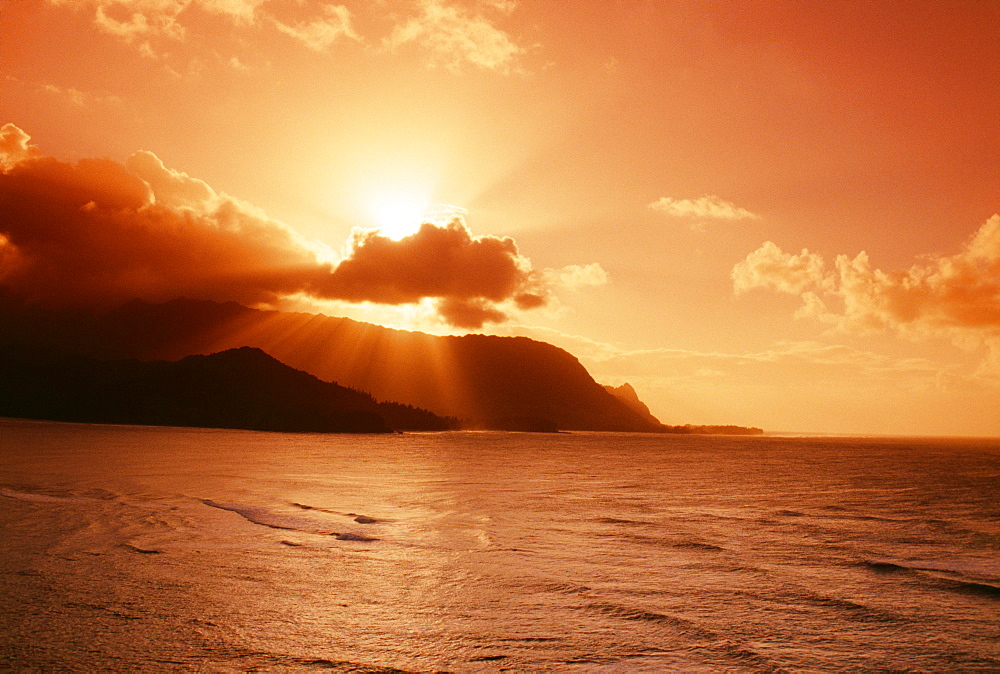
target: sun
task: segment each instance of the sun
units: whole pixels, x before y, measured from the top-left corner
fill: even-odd
[[[416,192],[395,191],[391,193],[382,194],[371,198],[368,205],[368,210],[374,224],[384,236],[395,240],[399,240],[418,231],[431,206],[430,199]]]

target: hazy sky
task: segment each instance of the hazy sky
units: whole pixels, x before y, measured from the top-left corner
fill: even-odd
[[[39,195],[54,184],[118,195],[65,203],[77,225],[111,233],[81,244],[54,233],[43,248],[20,242],[49,218],[22,206],[20,224],[0,223],[0,271],[13,284],[80,282],[75,292],[137,287],[153,299],[175,293],[323,310],[400,327],[441,332],[461,327],[540,338],[571,350],[602,383],[630,382],[664,423],[731,423],[794,431],[1000,435],[1000,216],[1000,4],[991,1],[907,2],[420,0],[0,0],[0,127],[0,163],[14,187]],[[112,209],[137,211],[149,238],[135,237]],[[26,261],[61,259],[66,276],[44,276]],[[106,259],[115,259],[114,283],[84,278]],[[402,241],[427,211],[438,225]],[[386,236],[357,234],[378,226]]]

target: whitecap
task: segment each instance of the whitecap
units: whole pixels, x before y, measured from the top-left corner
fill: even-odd
[[[242,504],[225,503],[214,501],[210,499],[202,499],[202,503],[212,507],[236,513],[248,521],[258,525],[281,530],[290,530],[320,535],[335,536],[338,540],[355,541],[373,541],[377,539],[347,532],[337,531],[331,528],[325,523],[314,518],[305,517],[301,515],[282,513],[268,507]]]

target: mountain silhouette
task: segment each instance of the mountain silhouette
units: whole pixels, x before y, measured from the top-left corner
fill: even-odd
[[[651,413],[647,406],[641,401],[633,387],[628,382],[616,387],[608,385],[604,385],[604,389],[610,393],[627,406],[649,422],[653,424],[658,424],[660,423]]]
[[[526,338],[478,335],[440,336],[397,330],[341,318],[312,314],[253,309],[234,303],[177,299],[160,305],[134,300],[105,315],[75,315],[70,320],[43,312],[15,311],[16,320],[7,321],[7,340],[73,349],[88,356],[108,359],[175,360],[191,355],[202,355],[245,346],[258,348],[288,366],[373,396],[428,410],[439,416],[461,419],[465,427],[531,430],[661,431],[659,422],[599,386],[574,356],[552,345]]]
[[[378,403],[367,394],[322,381],[309,374],[284,365],[259,349],[245,347],[208,355],[188,356],[176,362],[127,360],[103,361],[77,355],[63,355],[44,350],[10,346],[0,349],[0,416],[82,422],[229,428],[271,431],[384,433],[396,430],[441,430],[454,427],[454,420],[443,419],[423,410],[393,403]]]

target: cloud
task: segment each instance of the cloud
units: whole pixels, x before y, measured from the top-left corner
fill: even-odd
[[[121,163],[106,159],[84,159],[72,164],[42,155],[22,130],[8,123],[0,131],[0,289],[23,300],[56,307],[80,306],[109,308],[134,297],[158,302],[181,296],[258,305],[280,305],[286,298],[327,300],[394,305],[433,303],[442,321],[467,329],[506,320],[508,310],[530,310],[548,304],[559,272],[534,270],[510,237],[473,236],[460,214],[441,224],[424,223],[418,232],[397,241],[370,230],[355,230],[341,261],[324,245],[309,241],[253,205],[217,191],[203,181],[168,168],[152,152],[140,151]],[[563,269],[568,278],[600,276],[597,266]]]
[[[30,157],[38,155],[38,148],[29,143],[30,136],[12,123],[6,123],[0,130],[0,169],[4,169]]]
[[[608,274],[597,262],[587,265],[569,265],[563,268],[556,270],[551,269],[544,272],[547,280],[551,285],[566,288],[570,290],[577,290],[584,287],[604,285],[608,283]]]
[[[809,366],[813,374],[823,367],[829,375],[842,376],[845,368],[868,377],[904,372],[916,376],[938,375],[942,366],[925,359],[895,358],[841,344],[826,343],[813,340],[778,341],[767,350],[741,353],[702,351],[666,347],[646,349],[637,349],[565,333],[555,329],[535,326],[509,326],[503,330],[562,346],[588,363],[590,368],[603,371],[617,371],[623,375],[656,372],[679,380],[702,373],[716,376],[723,372],[730,376],[740,373],[747,376],[756,376],[764,368]]]
[[[261,6],[265,4],[269,0],[191,0],[199,3],[201,7],[210,12],[250,21]]]
[[[6,170],[0,173],[0,234],[3,238],[3,265],[0,269],[0,282],[12,295],[47,305],[109,307],[135,296],[156,302],[180,296],[258,303],[272,302],[302,286],[301,275],[317,267],[316,256],[293,231],[239,201],[217,193],[187,176],[165,170],[155,157],[144,152],[130,159],[127,166],[107,159],[85,159],[71,165],[42,155],[12,163],[5,155]],[[134,169],[151,179],[148,183]]]
[[[154,36],[164,36],[173,39],[182,39],[185,34],[184,28],[177,20],[177,14],[185,8],[184,3],[170,2],[153,3],[155,6],[145,11],[129,11],[128,3],[108,2],[96,2],[94,23],[102,30],[130,42]],[[148,43],[144,43],[145,49],[151,51]]]
[[[124,101],[119,96],[98,94],[84,91],[70,87],[61,87],[51,84],[40,85],[40,89],[46,93],[68,101],[74,105],[80,107],[96,104],[120,104]]]
[[[912,339],[947,338],[964,347],[986,345],[992,360],[1000,359],[1000,215],[992,215],[958,253],[950,256],[925,255],[906,270],[887,272],[874,268],[864,251],[853,257],[838,255],[831,270],[820,256],[804,250],[798,256],[785,253],[772,242],[767,242],[734,267],[732,274],[735,290],[740,293],[755,288],[767,288],[801,296],[804,304],[798,315],[813,317],[852,332],[892,331]]]
[[[507,320],[506,314],[485,302],[481,300],[462,300],[450,298],[439,301],[437,307],[438,311],[448,324],[462,329],[478,329],[488,322],[493,323],[499,323]]]
[[[137,45],[145,56],[157,58],[157,50],[153,48],[152,42],[161,40],[176,41],[184,40],[195,25],[190,19],[195,10],[227,18],[237,25],[248,25],[262,20],[270,21],[278,30],[291,36],[313,50],[322,51],[342,37],[361,40],[351,27],[349,10],[345,6],[312,1],[306,3],[300,2],[291,8],[300,16],[315,16],[294,21],[281,20],[273,11],[288,9],[286,5],[271,3],[266,0],[48,0],[51,4],[68,6],[93,12],[95,26],[105,32]]]
[[[415,303],[426,297],[440,298],[439,310],[453,324],[462,327],[480,327],[484,321],[497,322],[507,318],[495,305],[512,300],[519,308],[533,308],[545,303],[546,288],[540,275],[532,270],[530,261],[519,254],[514,240],[508,237],[473,236],[460,215],[443,225],[424,223],[417,232],[398,241],[384,236],[376,230],[357,230],[349,244],[349,253],[331,273],[318,276],[312,290],[318,296],[355,302],[373,302],[390,305]]]
[[[441,65],[453,71],[460,71],[468,64],[484,69],[506,72],[510,70],[516,58],[526,50],[516,44],[507,33],[497,27],[482,15],[474,15],[453,4],[438,0],[422,0],[419,4],[420,14],[397,26],[384,41],[384,45],[391,50],[409,43],[419,44],[430,53],[432,64]],[[510,2],[486,3],[489,8],[503,12],[511,12],[515,4]]]
[[[347,4],[333,4],[323,0],[297,0],[293,2],[278,2],[274,0],[45,0],[52,4],[90,13],[96,28],[136,46],[145,57],[156,58],[166,55],[165,43],[180,42],[202,29],[196,17],[200,12],[225,17],[235,26],[271,27],[291,37],[313,51],[322,52],[344,37],[360,43],[368,41],[354,29],[351,12]],[[509,34],[495,25],[490,16],[510,14],[517,4],[512,0],[480,0],[471,7],[448,0],[412,0],[393,4],[412,10],[388,13],[384,7],[356,1],[351,5],[363,13],[389,14],[388,35],[367,36],[390,51],[409,44],[417,45],[427,53],[431,64],[459,72],[468,66],[505,73],[514,68],[517,57],[525,51]]]
[[[310,21],[302,22],[291,25],[275,19],[275,26],[282,32],[298,40],[311,50],[319,52],[323,51],[342,37],[350,38],[356,41],[361,41],[360,36],[352,29],[350,12],[344,5],[323,5],[323,16]]]
[[[675,199],[668,197],[663,197],[649,204],[649,208],[665,215],[690,220],[719,220],[723,221],[758,220],[761,216],[715,196],[706,195],[695,199]]]
[[[823,285],[825,280],[825,263],[821,256],[811,253],[806,248],[798,255],[786,254],[772,242],[767,241],[757,250],[747,256],[745,260],[737,264],[732,271],[735,292],[740,293],[753,288],[762,287],[794,294],[800,293],[815,285]]]
[[[258,9],[269,0],[48,0],[51,4],[81,6],[112,14],[119,18],[128,17],[150,24],[155,24],[167,18],[174,19],[192,6],[209,13],[246,21],[251,20]]]
[[[198,11],[226,18],[237,24],[251,24],[261,8],[269,0],[47,0],[50,4],[68,7],[75,11],[92,13],[94,26],[100,31],[115,36],[136,47],[143,56],[157,60],[164,54],[163,43],[185,41],[192,26],[189,18]]]

